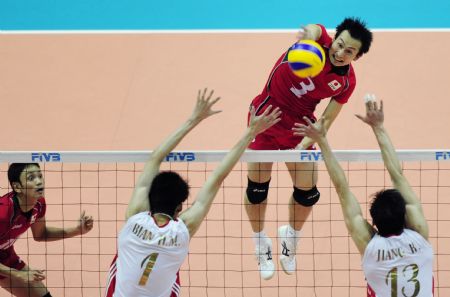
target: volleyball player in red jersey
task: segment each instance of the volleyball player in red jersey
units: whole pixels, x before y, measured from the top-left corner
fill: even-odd
[[[323,70],[315,77],[300,78],[293,74],[287,62],[287,51],[279,58],[272,70],[263,91],[250,103],[256,109],[258,114],[264,111],[267,106],[279,107],[283,113],[281,121],[263,133],[259,134],[250,145],[249,149],[262,150],[314,149],[312,140],[307,137],[303,138],[293,134],[292,129],[295,123],[304,122],[303,117],[307,117],[316,123],[315,108],[324,98],[330,98],[328,104],[321,117],[321,122],[327,131],[341,110],[343,106],[349,99],[356,85],[356,78],[351,62],[359,58],[369,50],[372,40],[372,33],[367,28],[364,22],[356,18],[347,18],[337,26],[334,39],[330,36],[322,25],[310,24],[303,28],[298,37],[302,39],[316,40],[324,49],[326,54],[326,62]],[[310,213],[314,204],[319,200],[320,194],[316,187],[317,177],[317,165],[311,161],[304,163],[285,163],[288,169],[293,182],[293,192],[289,201],[289,224],[278,228],[278,235],[280,243],[280,263],[284,271],[288,274],[293,274],[296,270],[296,263],[295,254],[302,227]],[[254,240],[260,273],[263,279],[270,279],[274,274],[275,266],[272,260],[272,241],[264,232],[264,222],[267,198],[273,163],[248,163],[248,184],[245,197],[245,206],[254,235]]]
[[[44,196],[45,184],[43,175],[38,163],[12,163],[8,170],[8,179],[13,190],[0,198],[0,286],[15,296],[40,297],[52,297],[42,282],[45,278],[44,271],[32,269],[23,262],[15,252],[13,245],[19,236],[31,228],[34,240],[39,241],[53,241],[88,233],[93,228],[93,220],[91,216],[86,216],[84,212],[81,214],[79,223],[75,227],[63,228],[47,226],[45,221],[46,205]]]

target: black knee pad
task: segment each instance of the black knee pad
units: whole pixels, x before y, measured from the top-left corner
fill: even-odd
[[[50,293],[48,292],[43,296],[41,297],[52,297]]]
[[[320,197],[320,193],[318,190],[316,186],[315,185],[312,189],[308,190],[302,190],[295,187],[294,186],[293,196],[294,200],[299,204],[306,207],[310,207],[317,203]]]
[[[263,202],[267,199],[269,187],[270,180],[266,182],[262,183],[260,183],[254,182],[249,179],[248,180],[248,185],[246,191],[247,196],[248,200],[251,204],[259,204]]]

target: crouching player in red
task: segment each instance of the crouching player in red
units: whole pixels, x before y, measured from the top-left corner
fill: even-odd
[[[45,220],[46,204],[44,196],[45,184],[43,175],[38,163],[12,163],[8,170],[8,180],[13,190],[0,198],[0,286],[15,296],[22,297],[52,297],[43,282],[45,278],[44,271],[32,269],[22,261],[16,253],[13,246],[18,237],[30,228],[36,241],[53,241],[88,233],[93,228],[93,220],[91,216],[86,216],[84,212],[81,214],[79,222],[76,226],[68,228],[48,227]]]

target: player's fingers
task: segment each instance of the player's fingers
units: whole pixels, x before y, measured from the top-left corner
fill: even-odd
[[[260,115],[263,117],[267,116],[272,108],[272,105],[269,105],[266,109],[267,110],[263,110],[265,111]]]
[[[308,117],[304,116],[303,118],[308,125],[311,126],[313,123],[312,122]]]
[[[380,110],[382,113],[384,109],[383,104],[383,100],[380,100]]]
[[[252,119],[254,117],[256,112],[255,113],[255,108],[252,104],[250,107],[250,114]]]
[[[204,88],[201,98],[204,99],[205,95],[207,91],[207,88]]]
[[[214,92],[214,90],[211,90],[206,100],[208,102],[211,98]]]
[[[271,113],[270,112],[270,116],[273,118],[275,118],[279,117],[280,113],[281,115],[281,111],[279,107],[275,107],[277,108],[273,109]]]
[[[362,121],[365,122],[365,120],[363,119],[366,119],[362,116],[357,114],[355,114],[356,117]]]
[[[374,94],[367,93],[364,97],[365,104],[366,103],[370,101],[376,101],[376,98]]]
[[[216,98],[209,103],[209,106],[212,106],[216,103],[222,98],[220,97],[218,97]]]
[[[33,275],[33,279],[36,283],[37,282],[41,281],[45,279],[45,275],[42,274],[36,275],[37,274]]]
[[[83,219],[85,218],[85,211],[84,209],[80,215],[80,218]]]
[[[274,125],[280,121],[281,121],[281,118],[277,117],[279,118],[276,118],[271,121],[271,125],[273,126]]]
[[[375,100],[373,103],[373,109],[374,111],[378,111],[378,104]]]

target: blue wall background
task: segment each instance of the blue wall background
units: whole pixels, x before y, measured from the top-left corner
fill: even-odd
[[[296,29],[302,24],[313,23],[321,23],[331,29],[346,16],[359,16],[365,20],[372,29],[432,28],[450,28],[450,0],[364,0],[317,0],[313,1],[293,0],[278,1],[274,0],[167,0],[161,1],[149,0],[0,0],[0,30],[173,30],[196,29]]]

